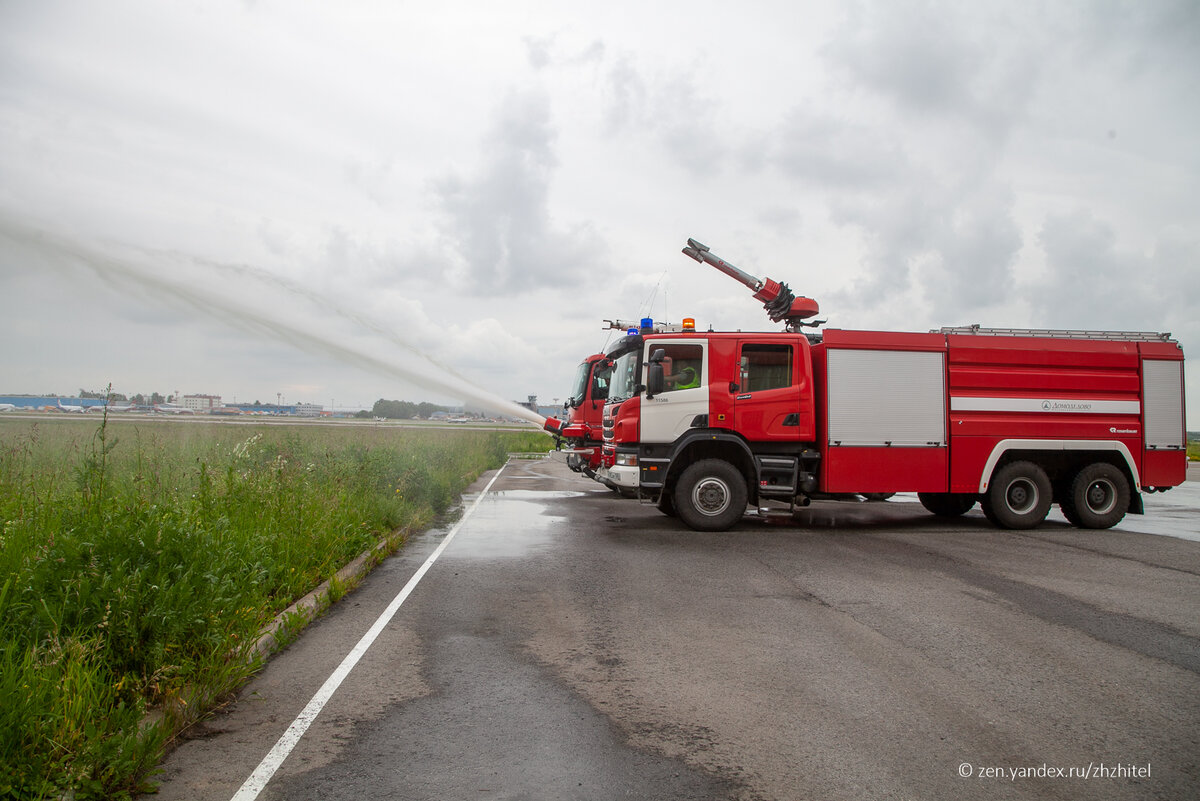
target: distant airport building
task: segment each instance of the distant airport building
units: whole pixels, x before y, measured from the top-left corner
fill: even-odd
[[[300,402],[295,405],[295,415],[303,417],[320,417],[323,411],[323,406],[319,404],[307,403]]]
[[[297,407],[293,405],[250,403],[236,403],[234,404],[225,404],[224,408],[228,411],[238,410],[245,414],[256,415],[297,415]]]
[[[215,409],[220,408],[222,404],[220,396],[195,394],[197,395],[184,395],[181,399],[183,407],[194,412],[203,413],[210,413]]]
[[[538,398],[536,395],[529,395],[527,401],[523,402],[519,401],[515,401],[516,404],[532,411],[544,417],[554,416],[562,413],[561,408],[556,406],[547,406],[539,405]]]

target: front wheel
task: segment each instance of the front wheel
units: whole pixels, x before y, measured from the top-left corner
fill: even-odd
[[[1052,501],[1052,485],[1046,473],[1038,464],[1026,461],[1018,461],[1005,465],[996,471],[982,500],[982,507],[985,514],[995,525],[1010,529],[1029,529],[1037,526],[1045,519]]]
[[[1130,494],[1129,484],[1123,472],[1112,464],[1100,462],[1086,466],[1076,475],[1071,485],[1068,505],[1063,505],[1064,515],[1069,505],[1071,514],[1066,515],[1070,521],[1081,528],[1098,529],[1111,528],[1123,518],[1129,508]]]
[[[692,529],[704,531],[720,531],[728,529],[741,519],[745,511],[748,495],[745,480],[740,471],[730,463],[719,459],[705,459],[688,466],[680,476],[674,491],[674,506],[679,517]]]

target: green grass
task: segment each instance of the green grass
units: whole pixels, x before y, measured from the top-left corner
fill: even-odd
[[[0,422],[0,798],[124,798],[143,789],[171,736],[241,684],[257,666],[248,654],[258,631],[274,616],[380,539],[427,526],[479,473],[502,464],[508,451],[546,450],[551,440],[538,432],[441,431],[371,426],[244,426],[111,419],[98,425],[95,421]]]

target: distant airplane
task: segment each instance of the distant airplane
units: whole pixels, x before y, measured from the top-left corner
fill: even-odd
[[[155,411],[172,414],[195,414],[194,410],[184,407],[169,403],[164,403],[155,405]]]
[[[82,404],[76,405],[72,404],[64,405],[60,398],[57,403],[59,409],[66,412],[77,413],[87,413],[88,407]]]
[[[16,410],[16,405],[9,403],[0,403],[0,412],[10,412]]]

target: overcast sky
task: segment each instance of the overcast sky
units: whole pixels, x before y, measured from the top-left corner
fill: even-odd
[[[456,375],[506,399],[563,399],[579,359],[606,346],[605,318],[695,318],[701,328],[773,328],[740,284],[679,254],[689,235],[748,272],[777,279],[818,300],[829,326],[922,331],[946,325],[1171,331],[1194,356],[1200,344],[1200,2],[655,2],[199,2],[0,0],[0,393],[74,393],[80,388],[218,394],[228,401],[285,400],[368,407],[378,398],[453,401]],[[1200,384],[1189,363],[1189,421],[1200,428]]]

